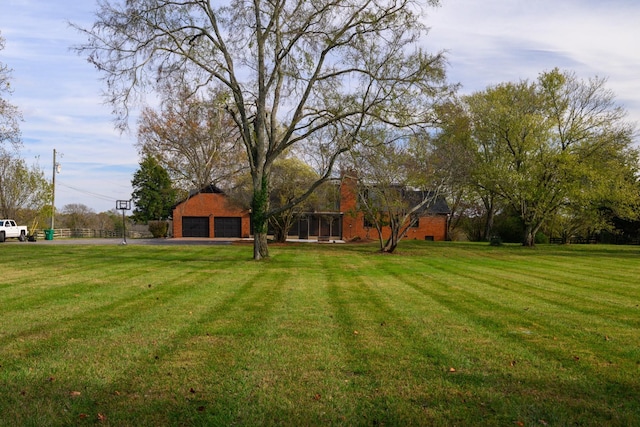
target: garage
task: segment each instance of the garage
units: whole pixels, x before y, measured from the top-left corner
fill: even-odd
[[[214,220],[214,237],[221,238],[241,238],[241,217],[215,217]]]
[[[184,237],[203,237],[207,238],[210,237],[209,232],[209,217],[182,217],[182,228],[183,226],[182,235]]]
[[[181,237],[224,238],[233,238],[248,237],[250,233],[250,218],[251,214],[249,209],[240,205],[235,201],[231,199],[216,187],[211,185],[204,188],[197,192],[193,192],[184,200],[175,205],[172,212],[173,222],[173,236],[177,238]]]

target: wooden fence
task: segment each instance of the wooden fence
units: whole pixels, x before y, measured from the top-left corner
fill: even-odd
[[[550,239],[550,243],[555,244],[596,244],[601,243],[623,245],[640,245],[640,238],[636,238],[625,236],[613,236],[613,235],[603,239],[598,239],[594,237],[589,238],[577,237],[575,236],[568,239],[556,238],[555,237]]]
[[[54,229],[54,239],[61,238],[122,238],[122,231],[85,229],[73,229],[64,228],[60,229]],[[151,233],[147,231],[127,230],[126,234],[128,238],[151,238],[153,237]],[[42,230],[36,230],[35,234],[37,239],[45,239],[45,232]]]

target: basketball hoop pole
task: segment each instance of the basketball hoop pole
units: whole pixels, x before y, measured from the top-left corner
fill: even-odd
[[[126,211],[131,209],[131,201],[129,200],[117,200],[116,205],[116,209],[121,210],[122,210],[123,220],[123,238],[122,245],[126,245],[127,244],[126,235],[126,224],[125,213]]]

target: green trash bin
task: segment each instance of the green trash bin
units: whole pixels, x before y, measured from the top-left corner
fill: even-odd
[[[54,234],[54,229],[46,229],[44,230],[45,234],[45,240],[53,240]]]

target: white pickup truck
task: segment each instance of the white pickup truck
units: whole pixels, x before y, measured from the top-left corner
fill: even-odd
[[[0,219],[0,242],[4,242],[8,238],[16,238],[21,241],[25,241],[28,234],[27,226],[18,226],[14,220],[8,219]]]

